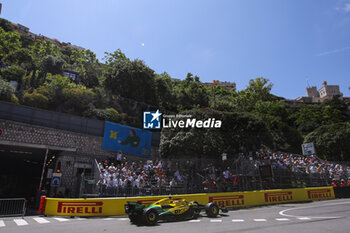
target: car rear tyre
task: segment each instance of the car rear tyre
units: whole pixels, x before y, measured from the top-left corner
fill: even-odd
[[[155,209],[151,208],[147,209],[145,209],[144,212],[144,216],[145,224],[148,225],[155,225],[158,221],[159,216],[157,211]]]
[[[211,202],[207,204],[205,208],[206,210],[207,216],[212,218],[217,217],[217,216],[219,213],[219,207],[215,204]]]

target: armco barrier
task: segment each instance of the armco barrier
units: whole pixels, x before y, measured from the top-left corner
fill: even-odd
[[[219,206],[234,207],[235,208],[283,203],[294,202],[301,202],[317,200],[335,199],[333,187],[322,187],[320,188],[285,189],[273,190],[223,193],[178,195],[171,196],[175,199],[179,199],[183,198],[189,201],[196,201],[201,204],[205,204],[209,202],[217,203]],[[47,198],[44,213],[46,215],[75,216],[108,216],[125,215],[124,206],[128,201],[141,201],[142,203],[149,204],[167,196],[152,196],[150,197],[111,198],[70,199],[56,198]]]

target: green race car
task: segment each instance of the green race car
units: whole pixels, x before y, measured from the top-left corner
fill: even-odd
[[[206,205],[202,205],[195,201],[187,202],[185,199],[175,200],[171,197],[169,197],[160,200],[149,205],[145,205],[140,202],[128,202],[125,206],[125,211],[128,215],[131,222],[140,225],[144,224],[147,225],[154,225],[160,220],[168,221],[185,220],[193,219],[197,218],[204,209],[208,217],[216,217],[219,213],[220,210],[225,213],[229,211],[224,207],[219,208],[215,203],[210,202]]]

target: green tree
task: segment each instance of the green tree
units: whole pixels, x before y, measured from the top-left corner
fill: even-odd
[[[15,91],[14,87],[8,82],[7,82],[0,77],[0,100],[9,101],[11,101],[12,96],[14,95]]]
[[[62,91],[62,98],[61,109],[66,112],[71,113],[77,114],[79,115],[88,109],[88,106],[90,102],[91,104],[93,100],[95,96],[95,95],[91,89],[86,89],[86,88],[82,86],[77,86],[79,87],[69,88],[63,88]]]
[[[12,32],[14,29],[13,25],[8,20],[1,18],[0,19],[0,27],[6,32]]]
[[[122,110],[122,107],[115,105],[118,105],[119,101],[118,96],[112,94],[111,91],[106,90],[104,87],[99,86],[94,88],[93,89],[94,94],[95,98],[94,101],[95,106],[98,106],[98,108],[103,109],[105,109],[111,106],[112,106],[118,110],[118,111]]]
[[[147,103],[152,105],[156,104],[156,99],[155,76],[154,71],[144,64],[144,62],[140,60],[129,61],[125,60],[126,61],[112,63],[108,66],[107,70],[104,75],[105,76],[104,87],[108,90],[110,90],[113,94],[128,98],[137,101]]]
[[[9,62],[11,64],[16,64],[20,66],[22,65],[31,69],[32,65],[33,58],[32,58],[30,50],[26,48],[19,48],[8,53],[4,58],[4,60]]]
[[[46,80],[45,74],[46,75],[43,71],[40,71],[35,69],[29,73],[30,82],[29,87],[36,88],[37,88],[43,85]]]
[[[30,46],[34,45],[35,41],[31,36],[24,34],[20,34],[20,41],[23,49],[24,48],[28,48],[29,50]]]
[[[62,55],[62,57],[68,65],[73,65],[74,63],[74,62],[71,57],[73,55],[73,51],[74,51],[78,50],[70,46],[64,46],[60,48],[60,52]]]
[[[335,123],[342,122],[346,120],[345,116],[343,115],[341,111],[328,105],[323,107],[323,123],[326,124],[330,124]]]
[[[197,76],[193,76],[193,74],[189,73],[188,72],[186,79],[183,80],[178,83],[174,88],[174,92],[178,101],[178,108],[181,110],[186,110],[191,109],[197,107],[207,107],[209,104],[209,100],[207,90],[203,83],[201,83],[199,77]]]
[[[272,97],[270,93],[273,85],[272,83],[269,83],[269,80],[262,77],[260,77],[253,80],[252,78],[249,82],[249,86],[246,89],[248,92],[253,93],[255,98],[259,100],[265,101],[273,99],[270,97]]]
[[[64,88],[72,88],[76,87],[76,84],[72,83],[69,78],[59,75],[54,75],[48,74],[47,79],[47,80],[44,84],[45,88],[46,86],[50,92],[50,94],[54,94],[59,91],[60,91]]]
[[[61,53],[59,48],[50,41],[46,40],[44,41],[36,40],[34,44],[35,45],[30,46],[31,52],[32,52],[33,62],[33,66],[38,67],[40,67],[41,62],[42,62],[44,57],[50,55],[54,57],[61,57]]]
[[[91,104],[89,110],[85,112],[85,114],[87,117],[96,118],[100,120],[105,120],[118,123],[124,123],[125,125],[125,122],[123,122],[123,118],[126,117],[121,115],[123,114],[119,114],[117,110],[113,108],[108,108],[104,109],[96,108],[93,106]]]
[[[296,153],[300,153],[300,145],[302,144],[303,140],[302,136],[299,131],[289,125],[288,126],[289,120],[290,111],[288,107],[284,102],[278,101],[258,101],[255,105],[254,110],[251,112],[256,115],[264,121],[269,129],[273,137],[274,145],[274,149],[283,151]]]
[[[114,122],[119,122],[121,119],[120,115],[117,110],[116,110],[113,108],[107,108],[106,110],[107,114],[107,118],[106,120]]]
[[[62,74],[63,70],[64,60],[60,57],[55,57],[51,55],[49,55],[42,58],[41,65],[42,70],[46,73],[57,74]]]
[[[234,103],[236,104],[239,109],[244,110],[249,112],[253,110],[255,106],[255,104],[259,101],[269,101],[276,100],[276,97],[271,94],[270,92],[273,85],[273,84],[269,82],[269,80],[261,77],[259,78],[254,79],[256,80],[251,79],[247,88],[237,93],[237,94],[234,99]]]
[[[177,111],[176,101],[176,97],[173,91],[174,85],[173,81],[172,81],[170,76],[166,73],[165,72],[163,73],[155,76],[155,84],[157,101],[159,108],[165,111]]]
[[[221,111],[233,112],[237,111],[237,107],[234,103],[234,98],[236,94],[235,90],[228,91],[224,86],[215,85],[217,86],[212,86],[208,88],[208,90],[209,104],[210,108]]]
[[[21,48],[20,35],[18,34],[20,33],[8,31],[10,32],[5,32],[4,29],[0,28],[0,60],[3,60],[5,56],[7,56],[11,51],[12,53]]]
[[[1,76],[5,79],[9,81],[17,81],[20,85],[21,83],[23,78],[26,72],[24,69],[19,66],[14,65],[7,68],[1,70]]]
[[[115,52],[111,53],[105,52],[105,57],[102,59],[105,60],[107,66],[114,63],[125,62],[130,62],[130,59],[126,57],[126,55],[119,49],[118,48]]]
[[[39,92],[41,91],[39,90],[40,91],[34,90],[35,91],[28,90],[24,92],[23,99],[23,104],[26,105],[39,108],[43,108],[46,109],[48,105],[49,101],[48,97]]]
[[[299,108],[295,113],[291,114],[290,118],[293,122],[294,120],[295,125],[300,132],[304,135],[305,135],[311,132],[317,128],[322,125],[323,119],[323,113],[322,106],[318,105],[303,105],[299,107]]]
[[[90,50],[72,50],[70,57],[70,60],[73,64],[74,69],[78,71],[81,82],[86,86],[91,88],[99,85],[99,78],[102,74],[101,68],[95,53],[94,53]]]
[[[313,142],[315,146],[317,155],[329,160],[342,160],[342,161],[350,159],[350,143],[349,145],[350,137],[350,124],[347,122],[342,122],[340,123],[336,123],[334,124],[321,126],[312,132],[308,134],[305,138],[304,143],[308,143]]]
[[[341,97],[342,96],[336,95],[331,98],[332,99],[327,99],[322,102],[322,106],[329,106],[340,111],[344,113],[345,112],[347,111],[347,105]]]
[[[252,112],[257,115],[263,119],[265,119],[265,116],[273,116],[277,117],[282,121],[287,121],[290,113],[287,106],[288,105],[283,102],[279,101],[257,101]]]
[[[63,97],[62,90],[65,88],[74,88],[78,86],[76,84],[71,82],[69,78],[61,76],[62,75],[54,75],[48,74],[45,82],[44,85],[49,91],[49,104],[50,108],[54,110],[63,111],[63,108],[62,103],[64,103],[65,98]]]
[[[180,156],[185,157],[204,157],[219,158],[223,152],[234,155],[240,152],[245,152],[251,150],[256,150],[262,148],[272,148],[272,137],[264,122],[260,119],[248,113],[230,112],[232,113],[215,111],[208,109],[197,110],[193,109],[182,113],[191,115],[198,120],[204,120],[211,118],[220,119],[222,122],[221,128],[163,128],[162,131],[159,152],[162,157],[176,157]]]

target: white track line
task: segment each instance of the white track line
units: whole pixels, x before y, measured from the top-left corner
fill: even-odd
[[[5,227],[5,224],[3,220],[0,220],[0,227]]]
[[[69,219],[63,218],[52,218],[60,222],[71,221]]]
[[[289,219],[287,218],[276,218],[277,221],[289,221]]]
[[[126,221],[130,219],[128,218],[117,218],[117,220],[122,221]]]
[[[339,202],[335,203],[327,203],[323,205],[311,206],[307,206],[292,208],[286,209],[279,212],[280,215],[288,217],[302,218],[306,217],[311,218],[328,219],[335,218],[342,218],[342,216],[331,216],[327,217],[321,216],[300,216],[285,214],[285,212],[293,210],[305,209],[312,208],[318,208],[327,206],[340,205],[346,204],[350,204],[350,202]]]
[[[195,220],[191,220],[188,222],[194,222],[192,223],[200,222],[202,220],[198,220],[194,219]]]
[[[35,221],[41,224],[48,223],[49,223],[51,222],[45,219],[40,217],[37,217],[32,219],[36,220]]]
[[[28,221],[27,223],[24,219],[14,219],[14,222],[19,226],[21,226],[28,225]]]
[[[266,222],[266,219],[254,219],[254,221],[259,222]]]
[[[222,219],[211,219],[210,222],[222,222]]]
[[[102,220],[110,221],[111,220],[115,220],[115,218],[105,218]]]
[[[242,219],[232,219],[232,222],[244,222],[246,220]]]
[[[300,217],[296,219],[303,220],[310,220],[312,218],[306,217]]]

